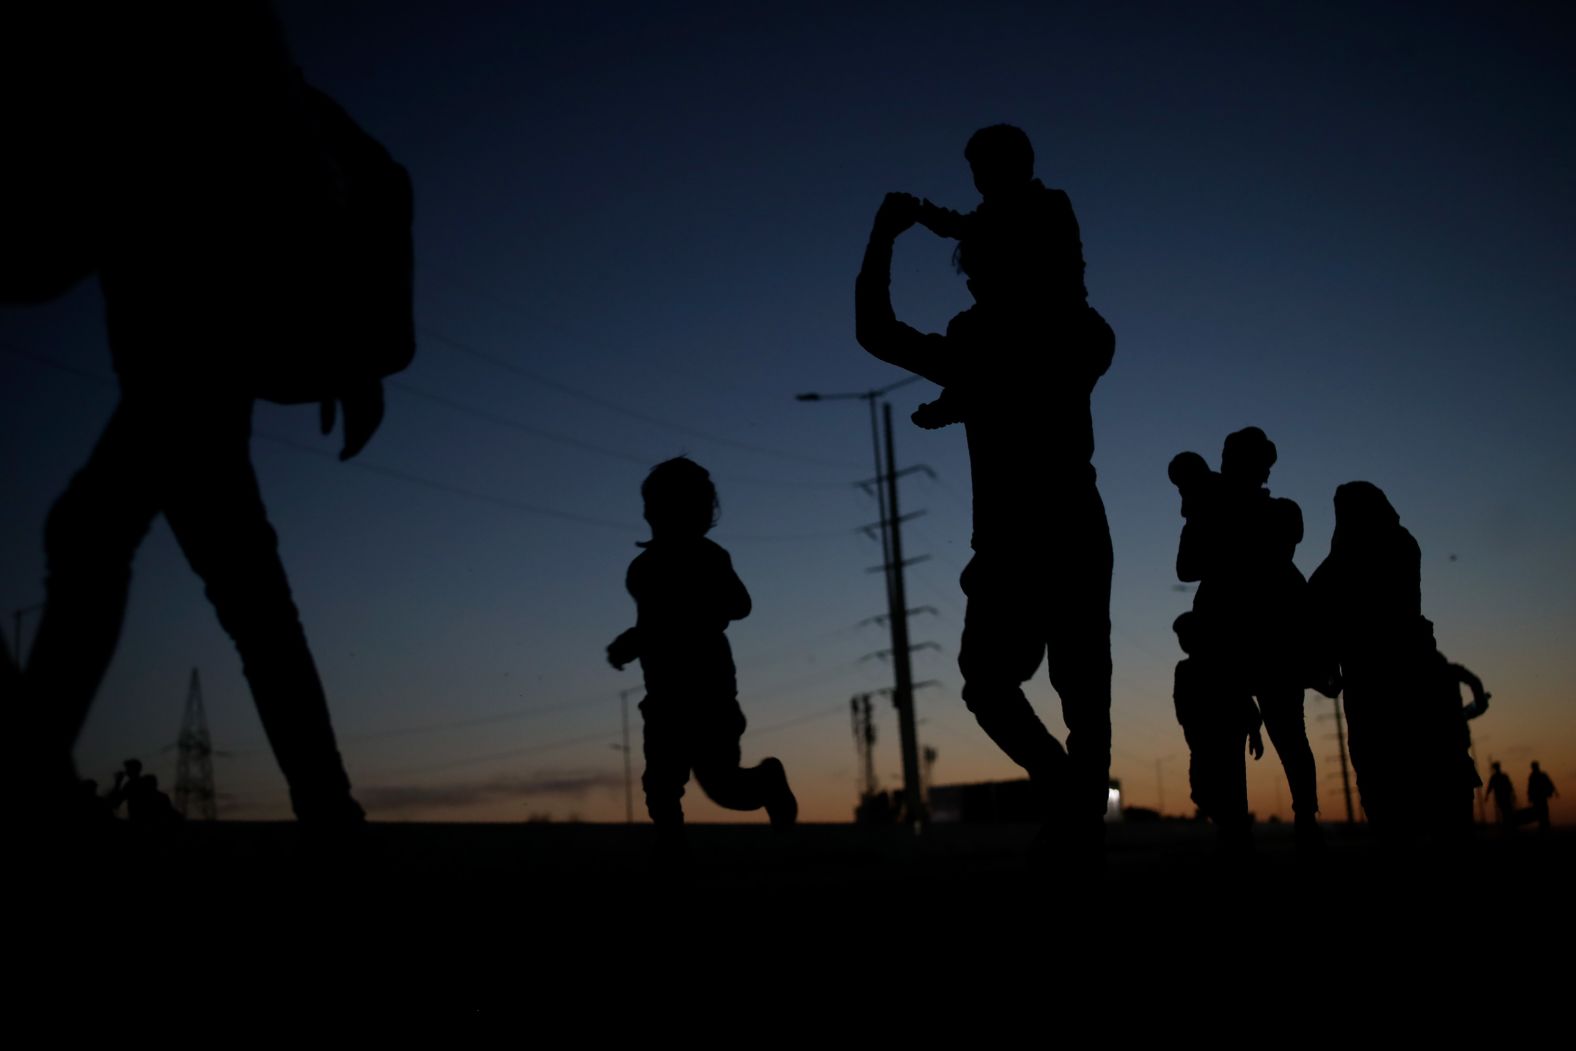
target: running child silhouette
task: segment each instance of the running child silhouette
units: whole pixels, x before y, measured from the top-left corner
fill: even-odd
[[[683,456],[654,466],[641,487],[645,517],[653,535],[627,570],[626,585],[637,606],[636,625],[622,633],[607,647],[608,660],[617,670],[638,659],[644,673],[646,696],[639,706],[644,722],[643,748],[646,765],[642,780],[648,811],[667,845],[682,843],[683,812],[680,801],[692,770],[706,795],[722,807],[745,811],[765,808],[774,828],[786,828],[797,819],[797,804],[779,759],[767,758],[754,768],[740,768],[740,739],[747,723],[737,700],[736,673],[725,631],[729,621],[742,619],[751,612],[750,596],[734,571],[727,551],[704,535],[715,525],[719,510],[718,496],[707,470]]]
[[[1063,330],[1070,336],[1109,337],[1104,321],[1088,307],[1080,230],[1066,191],[1048,187],[1034,175],[1034,150],[1024,131],[1004,123],[979,130],[969,139],[964,152],[982,201],[975,210],[964,215],[923,199],[918,206],[918,222],[939,236],[959,241],[953,263],[970,275],[970,289],[979,276],[1010,293],[993,297],[997,307]],[[911,417],[918,426],[931,430],[962,421],[968,405],[967,391],[949,387],[933,402],[922,404]]]

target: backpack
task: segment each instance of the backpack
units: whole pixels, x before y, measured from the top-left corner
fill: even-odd
[[[328,95],[304,84],[304,111],[314,143],[335,175],[334,205],[328,221],[306,220],[296,230],[288,254],[276,260],[278,287],[271,289],[277,305],[251,354],[248,381],[255,396],[286,405],[329,400],[350,387],[387,377],[408,367],[415,353],[413,281],[413,191],[409,174]]]

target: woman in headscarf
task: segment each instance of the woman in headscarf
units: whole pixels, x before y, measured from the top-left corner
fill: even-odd
[[[1330,658],[1339,664],[1344,690],[1350,752],[1364,809],[1371,823],[1389,832],[1459,832],[1470,828],[1472,795],[1477,779],[1467,752],[1465,722],[1456,690],[1444,688],[1449,672],[1436,648],[1432,623],[1421,615],[1420,548],[1380,488],[1360,480],[1339,486],[1334,497],[1336,524],[1329,555],[1310,580],[1317,629]]]

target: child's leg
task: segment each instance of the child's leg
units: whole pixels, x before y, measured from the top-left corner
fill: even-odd
[[[745,726],[745,719],[736,702],[731,701],[709,717],[695,720],[694,770],[697,781],[712,800],[725,808],[744,811],[767,808],[775,824],[792,824],[796,810],[781,762],[772,757],[751,768],[740,768],[740,739]]]
[[[661,713],[661,709],[648,698],[639,705],[643,719],[643,752],[646,765],[641,778],[649,816],[659,828],[677,829],[683,822],[681,799],[690,774],[690,760],[682,723]]]
[[[1213,816],[1224,840],[1241,841],[1250,834],[1250,827],[1246,783],[1246,757],[1247,735],[1239,730],[1227,729],[1222,734],[1222,745],[1219,756],[1219,777],[1216,798],[1217,813]]]

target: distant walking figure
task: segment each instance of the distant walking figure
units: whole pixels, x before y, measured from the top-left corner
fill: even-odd
[[[1110,760],[1110,592],[1112,557],[1109,529],[1095,479],[1090,394],[1112,360],[1115,336],[1083,299],[1082,265],[1066,267],[1056,310],[1049,310],[1038,253],[1077,254],[1074,245],[1047,246],[1008,239],[976,253],[966,237],[960,262],[976,305],[950,320],[946,334],[924,334],[895,319],[889,292],[892,251],[896,238],[919,220],[924,206],[909,194],[888,194],[877,212],[856,287],[856,337],[869,354],[964,394],[961,414],[968,442],[973,486],[973,555],[960,580],[968,602],[959,660],[965,702],[989,737],[1043,790],[1048,820],[1043,839],[1097,849],[1103,838]],[[1050,678],[1060,697],[1068,735],[1066,751],[1034,712],[1021,687],[1047,658]],[[1013,162],[1022,183],[1032,177],[1032,152],[1020,151]]]
[[[792,826],[798,806],[779,759],[767,758],[752,768],[740,768],[740,740],[747,724],[737,699],[736,673],[725,631],[728,623],[751,613],[751,598],[733,569],[728,552],[704,535],[716,524],[719,500],[707,470],[682,456],[654,466],[641,487],[645,517],[653,535],[629,567],[625,583],[637,606],[636,625],[619,635],[607,648],[609,662],[618,670],[636,659],[641,663],[647,694],[639,706],[643,718],[645,769],[642,780],[648,811],[667,848],[682,844],[682,796],[692,770],[704,793],[724,808],[747,811],[765,808],[774,828]]]
[[[381,376],[402,366],[414,349],[409,301],[409,177],[333,103],[303,83],[266,3],[209,5],[94,7],[99,19],[66,25],[52,44],[88,66],[80,90],[94,105],[57,114],[89,154],[93,194],[77,205],[93,218],[91,268],[98,272],[121,399],[95,449],[50,512],[45,532],[47,602],[23,675],[41,777],[61,799],[76,780],[70,753],[118,643],[135,553],[155,518],[163,515],[235,646],[298,819],[322,827],[362,821],[335,740],[325,695],[280,558],[248,452],[254,400],[322,401],[324,433],[344,411],[344,459],[359,453],[383,419]],[[395,361],[386,371],[363,366],[374,351],[391,348]]]
[[[1510,778],[1502,769],[1499,762],[1491,763],[1492,773],[1484,789],[1486,794],[1492,798],[1495,804],[1499,825],[1506,831],[1514,831],[1517,821],[1516,794]]]
[[[1215,824],[1220,844],[1227,849],[1243,849],[1251,846],[1251,827],[1247,801],[1244,745],[1257,761],[1264,754],[1260,712],[1251,694],[1240,688],[1234,678],[1211,666],[1211,656],[1202,650],[1199,615],[1190,611],[1179,615],[1173,626],[1180,646],[1188,656],[1176,664],[1174,682],[1174,708],[1190,750],[1189,775],[1192,799],[1202,813]]]
[[[1559,794],[1550,777],[1541,768],[1539,762],[1533,760],[1527,788],[1528,801],[1534,817],[1538,823],[1540,833],[1547,833],[1550,828],[1549,800]]]
[[[1340,667],[1351,757],[1368,821],[1387,833],[1440,835],[1453,839],[1470,832],[1474,789],[1479,782],[1468,752],[1469,738],[1458,690],[1440,687],[1452,675],[1436,647],[1432,625],[1421,612],[1420,549],[1381,490],[1367,482],[1350,482],[1338,487],[1334,499],[1336,525],[1329,554],[1310,580],[1314,624],[1323,637],[1323,645]]]
[[[1302,511],[1294,501],[1273,497],[1265,486],[1278,454],[1274,443],[1256,426],[1230,433],[1225,441],[1218,475],[1194,452],[1175,456],[1168,472],[1182,495],[1185,522],[1176,561],[1179,579],[1199,582],[1192,611],[1198,616],[1198,647],[1229,693],[1254,696],[1285,772],[1291,791],[1299,844],[1314,846],[1320,841],[1315,763],[1307,737],[1303,705],[1308,670],[1306,627],[1307,583],[1292,558],[1303,535]]]

